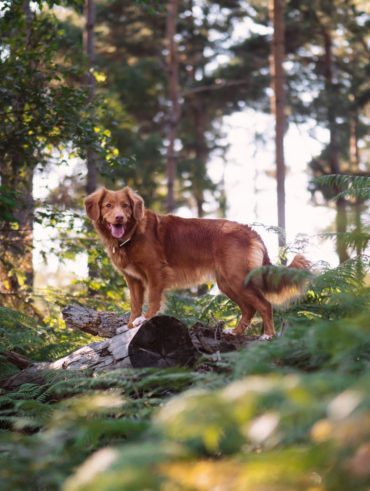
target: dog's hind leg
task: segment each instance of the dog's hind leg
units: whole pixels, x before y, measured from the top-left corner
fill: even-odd
[[[259,288],[252,285],[242,288],[241,295],[244,301],[253,307],[261,315],[263,323],[263,335],[266,339],[274,336],[275,332],[272,312],[272,306],[270,302],[266,299]]]
[[[263,295],[259,288],[253,285],[244,286],[244,281],[246,274],[242,271],[233,274],[229,271],[227,276],[218,273],[216,276],[217,283],[221,291],[224,293],[240,307],[242,315],[238,325],[234,330],[234,334],[242,334],[248,327],[256,311],[261,315],[263,322],[263,334],[267,337],[271,337],[275,335],[275,331],[272,314],[272,306]]]
[[[219,289],[234,302],[238,305],[241,311],[242,315],[237,327],[233,331],[233,333],[238,334],[242,334],[247,330],[250,325],[252,319],[256,312],[256,309],[251,305],[245,302],[241,295],[233,290],[226,281],[221,275],[217,275],[216,278]]]

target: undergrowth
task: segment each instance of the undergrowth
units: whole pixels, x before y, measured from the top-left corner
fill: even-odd
[[[95,373],[88,371],[50,371],[44,380],[0,392],[0,478],[2,490],[62,490],[66,491],[159,490],[180,490],[295,491],[299,489],[310,491],[368,490],[370,486],[370,301],[370,291],[359,274],[358,260],[351,260],[339,267],[325,270],[313,279],[305,299],[285,312],[275,312],[275,320],[280,336],[269,342],[255,342],[242,351],[222,355],[220,360],[203,358],[194,369],[124,369]],[[54,358],[87,342],[75,334],[41,325],[22,315],[1,308],[0,313],[0,333],[3,349],[17,351],[35,360]],[[218,320],[236,321],[237,310],[225,297],[209,295],[197,299],[173,295],[167,305],[167,312],[191,324],[196,320],[211,324]],[[2,357],[2,376],[10,375],[9,363]],[[361,273],[368,269],[368,258],[361,258]],[[254,329],[260,330],[258,320]]]

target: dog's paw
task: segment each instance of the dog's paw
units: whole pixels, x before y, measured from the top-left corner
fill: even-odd
[[[236,335],[235,330],[234,328],[227,328],[223,329],[222,333],[224,334],[231,335]]]
[[[144,316],[139,316],[132,322],[133,327],[139,327],[148,319]]]
[[[270,340],[274,338],[274,336],[272,335],[265,334],[261,335],[258,339],[261,340]]]

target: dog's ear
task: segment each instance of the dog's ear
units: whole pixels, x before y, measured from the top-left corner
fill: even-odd
[[[100,216],[100,205],[103,198],[106,192],[106,190],[104,187],[97,190],[93,193],[86,197],[84,201],[86,212],[89,218],[94,221],[98,220]]]
[[[142,198],[130,188],[126,187],[125,189],[132,204],[133,210],[133,215],[136,221],[140,221],[144,218],[145,210],[144,202],[143,198]]]

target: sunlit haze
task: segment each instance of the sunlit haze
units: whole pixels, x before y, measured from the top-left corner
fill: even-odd
[[[273,228],[277,226],[276,183],[274,176],[273,118],[268,115],[262,115],[251,110],[246,110],[224,118],[224,129],[225,139],[229,146],[225,160],[215,157],[209,163],[208,169],[210,177],[216,182],[224,181],[228,205],[227,218],[248,224],[252,224],[261,235],[266,243],[272,260],[276,262],[278,254],[277,235]],[[307,162],[315,155],[319,153],[328,136],[326,130],[311,127],[307,124],[299,127],[294,125],[290,127],[285,140],[285,146],[287,173],[286,180],[286,216],[288,248],[294,253],[301,247],[309,259],[314,262],[324,261],[333,265],[337,264],[337,258],[334,252],[333,242],[329,239],[324,240],[317,235],[332,229],[335,217],[334,210],[327,207],[314,205],[307,189],[309,177],[307,170]],[[45,228],[35,224],[35,248],[34,261],[36,270],[41,269],[43,281],[47,278],[49,286],[66,286],[72,277],[84,278],[87,273],[87,257],[81,253],[76,261],[68,260],[61,264],[57,254],[47,254],[47,265],[43,261],[40,250],[47,250],[50,244],[57,245],[57,231],[52,228]],[[49,173],[36,174],[34,182],[35,198],[42,199],[67,176],[73,176],[77,179],[84,179],[84,175],[77,175],[77,160],[71,160],[68,164],[52,167]],[[217,204],[211,201],[208,205],[210,216],[217,216]],[[183,208],[177,211],[181,216],[194,216],[193,210]],[[63,275],[57,274],[63,270]]]

